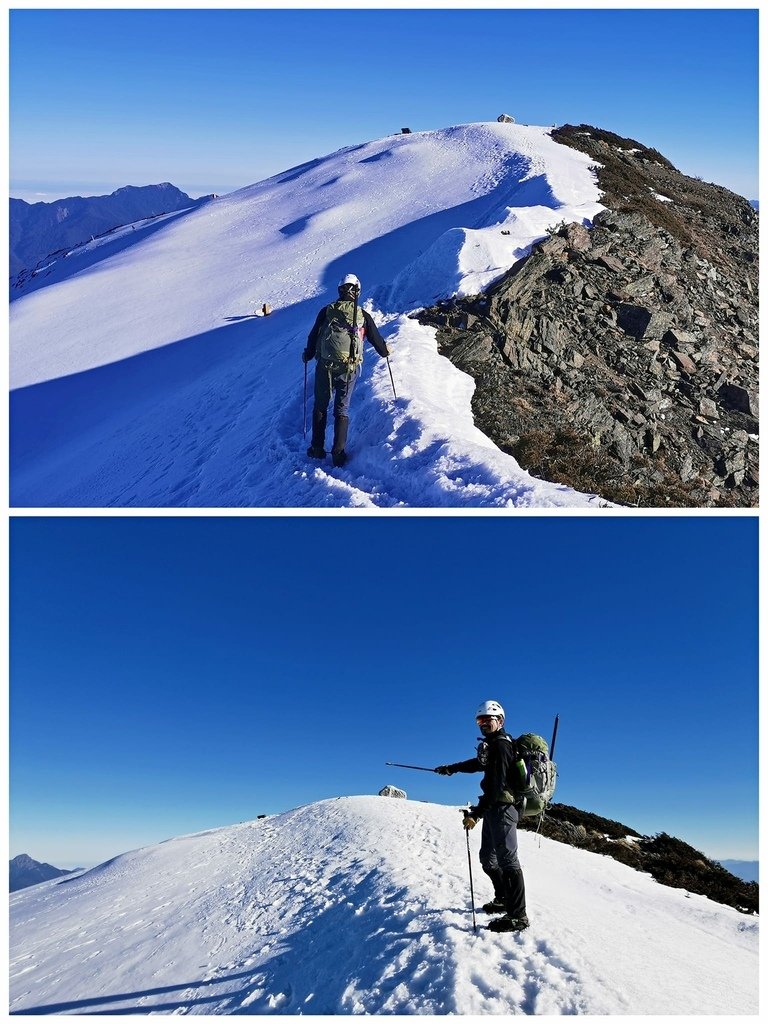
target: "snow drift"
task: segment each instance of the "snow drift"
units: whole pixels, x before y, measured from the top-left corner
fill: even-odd
[[[324,800],[276,816],[178,838],[118,857],[72,879],[44,883],[11,896],[11,1010],[18,1013],[378,1014],[757,1014],[758,920],[681,890],[670,889],[615,861],[524,832],[520,836],[531,928],[517,935],[472,930],[464,834],[457,808],[369,796]],[[471,833],[478,904],[492,895],[489,882],[477,868],[478,829]]]
[[[342,150],[193,209],[96,240],[53,262],[11,305],[11,380],[12,504],[31,506],[497,506],[586,506],[596,498],[535,480],[474,427],[470,405],[474,382],[438,355],[433,331],[407,318],[407,312],[453,294],[475,293],[498,278],[553,226],[563,221],[589,222],[601,208],[589,157],[553,141],[547,129],[494,122],[392,137]],[[300,354],[319,307],[336,296],[336,283],[348,271],[359,275],[369,307],[388,341],[398,398],[394,400],[386,365],[370,351],[354,401],[351,443],[354,458],[343,471],[307,464],[303,431],[303,373]],[[275,312],[266,318],[253,315],[266,301]]]

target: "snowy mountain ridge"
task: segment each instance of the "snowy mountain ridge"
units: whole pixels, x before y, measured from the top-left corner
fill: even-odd
[[[472,379],[438,355],[434,330],[409,319],[406,313],[448,295],[475,292],[498,278],[557,222],[588,223],[602,207],[590,158],[551,139],[549,129],[491,122],[391,137],[342,150],[134,232],[95,253],[87,248],[48,268],[45,286],[23,294],[11,304],[12,502],[29,506],[486,506],[598,506],[598,498],[534,479],[475,427],[471,411]],[[303,432],[301,350],[319,308],[335,296],[338,279],[351,270],[362,279],[364,297],[387,339],[398,396],[394,398],[386,364],[369,355],[354,399],[352,460],[344,472],[307,464]],[[270,317],[253,317],[266,301],[274,311]]]
[[[478,932],[472,929],[466,847],[457,807],[361,795],[325,800],[267,818],[185,836],[119,856],[77,876],[36,886],[11,896],[11,1011],[32,1013],[125,1012],[335,1014],[346,1013],[511,1014],[756,1014],[758,919],[682,891],[665,887],[620,863],[526,832],[519,834],[532,927],[517,935],[492,933],[481,928],[486,916],[478,912]],[[470,833],[477,905],[491,896],[490,885],[477,864],[478,830]]]

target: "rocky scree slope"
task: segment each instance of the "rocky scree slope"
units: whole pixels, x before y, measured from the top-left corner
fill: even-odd
[[[655,150],[605,131],[581,124],[553,130],[553,138],[593,156],[605,210],[596,217],[590,230],[578,224],[561,224],[484,294],[445,302],[413,314],[422,322],[436,327],[439,350],[477,381],[472,407],[477,426],[532,473],[623,504],[650,507],[750,507],[758,504],[758,215],[747,200],[723,188],[683,175]]]

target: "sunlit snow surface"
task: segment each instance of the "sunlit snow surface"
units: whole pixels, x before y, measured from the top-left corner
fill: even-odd
[[[11,895],[11,1011],[32,1013],[365,1014],[533,1014],[740,1015],[757,1013],[758,919],[684,891],[668,888],[616,861],[524,832],[520,837],[531,927],[518,935],[489,933],[482,911],[473,932],[465,839],[458,808],[371,796],[325,800],[273,817],[184,837],[120,856],[75,878],[44,883]],[[477,904],[492,896],[490,884],[477,866],[478,828],[470,834]]]
[[[601,208],[595,177],[587,156],[553,141],[545,128],[489,123],[393,137],[339,151],[192,210],[125,229],[64,255],[20,291],[11,305],[12,504],[19,506],[503,507],[599,506],[600,499],[533,479],[474,427],[470,406],[474,382],[437,354],[434,332],[406,317],[408,312],[455,294],[475,294],[502,275],[551,227],[564,221],[589,222]],[[341,470],[308,462],[305,453],[302,348],[320,306],[336,297],[336,283],[348,271],[361,277],[364,297],[390,346],[396,401],[386,365],[370,348],[353,402],[349,465]],[[274,311],[269,317],[252,316],[266,301]]]

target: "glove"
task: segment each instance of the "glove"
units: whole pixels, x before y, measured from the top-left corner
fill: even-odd
[[[477,823],[477,818],[473,817],[471,810],[463,810],[463,826],[466,831],[473,829]]]
[[[449,776],[455,773],[451,766],[447,765],[442,765],[435,768],[434,770],[437,774]]]
[[[391,354],[388,348],[385,345],[385,350],[382,354],[384,358],[388,358]]]
[[[302,359],[305,364],[309,362],[313,357],[309,352],[309,350],[305,348],[302,353]]]

